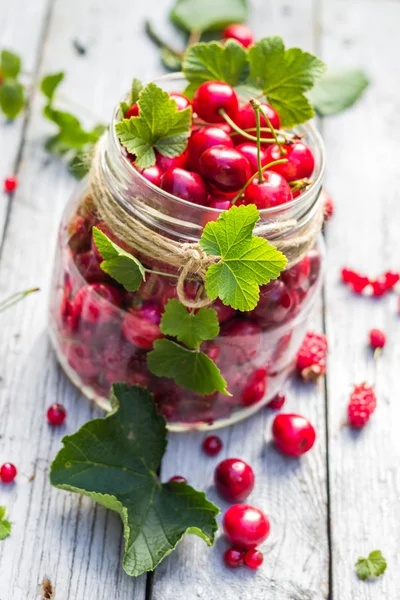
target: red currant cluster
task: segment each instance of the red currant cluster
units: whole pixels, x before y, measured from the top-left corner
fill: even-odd
[[[380,297],[386,294],[394,289],[400,279],[400,274],[393,271],[387,271],[382,275],[375,279],[370,278],[366,275],[346,267],[342,269],[341,274],[342,281],[347,284],[354,293],[367,296]]]

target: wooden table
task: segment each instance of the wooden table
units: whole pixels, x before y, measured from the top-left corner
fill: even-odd
[[[400,479],[399,474],[400,436],[396,428],[400,425],[400,323],[394,296],[376,301],[353,297],[339,281],[339,269],[346,264],[375,275],[390,267],[399,269],[400,169],[400,82],[398,41],[400,18],[400,2],[387,0],[254,0],[251,23],[258,35],[281,34],[289,44],[316,51],[330,65],[364,66],[373,82],[365,98],[352,110],[320,123],[327,148],[328,164],[326,186],[336,202],[336,215],[327,228],[327,276],[320,309],[315,312],[313,327],[327,331],[330,345],[328,380],[314,387],[286,385],[287,409],[307,415],[317,427],[318,439],[314,449],[299,461],[280,456],[269,443],[272,415],[265,409],[244,423],[220,431],[224,442],[223,457],[238,456],[251,463],[258,477],[251,501],[269,514],[273,528],[265,547],[265,563],[257,573],[224,569],[221,558],[226,543],[220,534],[213,550],[194,536],[188,536],[152,575],[132,579],[120,567],[123,544],[120,518],[84,497],[50,488],[48,477],[49,465],[60,446],[60,439],[100,412],[74,389],[55,362],[46,331],[48,290],[59,221],[65,204],[76,183],[62,164],[44,151],[43,139],[52,130],[42,117],[43,98],[33,90],[29,110],[12,125],[0,120],[0,182],[14,171],[21,182],[14,196],[0,195],[1,260],[0,265],[0,297],[30,286],[40,286],[41,291],[0,316],[0,462],[13,461],[21,473],[14,485],[0,487],[0,504],[8,504],[13,527],[12,536],[0,543],[0,600],[21,600],[41,597],[38,586],[46,573],[54,583],[58,600],[173,600],[178,599],[315,600],[329,597],[336,600],[399,599],[400,575],[398,571]],[[44,73],[66,69],[65,95],[107,121],[117,98],[128,88],[132,75],[148,79],[162,71],[158,54],[143,33],[143,19],[149,16],[160,31],[176,43],[180,43],[166,17],[170,0],[124,1],[99,0],[2,0],[0,7],[0,46],[14,49],[23,55],[24,68],[36,83]],[[211,484],[215,460],[203,456],[199,447],[204,434],[170,435],[168,451],[162,466],[162,479],[180,473],[220,504]],[[341,426],[352,384],[365,380],[375,384],[379,404],[368,428],[357,434]],[[355,577],[353,565],[358,557],[380,548],[390,564],[385,575],[374,583],[362,583]],[[374,361],[365,344],[370,326],[382,327],[390,337],[381,360]],[[49,429],[45,417],[46,408],[55,400],[64,404],[70,413],[64,430]],[[80,57],[72,45],[75,38],[89,48],[87,54]]]

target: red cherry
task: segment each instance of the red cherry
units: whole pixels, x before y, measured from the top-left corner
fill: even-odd
[[[15,478],[17,474],[17,470],[15,466],[10,463],[6,463],[1,466],[0,471],[0,480],[4,483],[11,483]]]
[[[295,299],[291,296],[287,287],[280,279],[269,282],[270,283],[260,287],[260,299],[256,307],[252,312],[245,313],[251,318],[256,320],[260,325],[265,327],[272,324],[279,324],[287,320],[293,309],[295,304]]]
[[[224,554],[224,561],[226,565],[230,568],[236,568],[244,564],[244,551],[233,547],[227,549]]]
[[[91,349],[83,343],[79,342],[69,342],[66,352],[66,355],[68,363],[74,371],[75,371],[83,378],[89,380],[98,375],[98,369],[97,365],[93,363]]]
[[[132,118],[130,117],[135,117],[139,115],[139,108],[138,104],[135,103],[129,107],[125,114],[125,118],[128,119]]]
[[[374,328],[370,330],[369,335],[369,341],[371,348],[375,350],[379,348],[380,349],[381,349],[385,346],[386,342],[386,336],[384,332],[382,330]]]
[[[221,438],[215,435],[211,435],[206,437],[203,441],[202,446],[203,450],[206,454],[210,456],[214,456],[218,454],[222,450],[223,444]]]
[[[129,342],[135,346],[144,350],[150,350],[153,346],[154,341],[162,336],[159,326],[161,319],[161,311],[158,305],[151,302],[147,302],[138,307],[130,309],[126,314],[122,326],[122,333]]]
[[[95,253],[92,251],[88,251],[76,255],[74,258],[76,266],[84,279],[89,283],[93,283],[106,282],[111,280],[109,276],[101,269],[100,264],[103,259],[98,258],[99,253]]]
[[[215,362],[217,361],[220,355],[221,349],[219,345],[211,341],[207,342],[206,341],[203,348],[202,346],[202,351],[212,360]]]
[[[169,193],[187,201],[200,205],[205,205],[208,197],[207,186],[203,179],[199,174],[179,168],[173,168],[165,172],[161,179],[161,188]]]
[[[235,504],[228,509],[223,518],[223,527],[225,535],[230,543],[240,548],[249,549],[254,548],[263,543],[268,536],[270,531],[270,524],[268,518],[261,510],[246,504]]]
[[[285,179],[277,173],[270,171],[264,171],[263,175],[264,177],[263,181],[259,182],[257,177],[253,179],[253,180],[246,189],[244,195],[244,204],[255,204],[259,210],[278,206],[289,202],[293,199],[291,191],[289,186]]]
[[[4,190],[6,193],[10,193],[14,191],[17,188],[18,184],[18,179],[14,176],[13,176],[6,178],[4,181]]]
[[[163,172],[161,168],[156,163],[156,165],[143,169],[139,171],[143,177],[144,177],[154,185],[158,186],[159,188],[161,180],[161,179]]]
[[[286,400],[286,398],[284,394],[280,392],[279,392],[269,401],[267,405],[270,409],[274,410],[278,410],[282,408]]]
[[[246,157],[249,162],[251,169],[251,173],[252,175],[258,171],[257,146],[251,142],[246,142],[236,146],[236,150]],[[261,161],[261,165],[264,166],[268,163],[266,152],[263,148],[260,148]]]
[[[254,131],[248,132],[252,135],[255,135],[256,121],[255,113],[250,103],[247,103],[240,108],[236,120],[237,125],[243,130],[254,129]],[[274,129],[280,129],[280,119],[278,114],[273,107],[265,103],[261,103],[261,107],[271,123]],[[236,136],[235,134],[234,139],[235,143],[247,142],[248,140],[243,136]],[[269,126],[260,111],[260,123],[261,127],[265,128]],[[263,131],[261,137],[264,138],[273,138],[272,133],[268,131]]]
[[[107,284],[97,283],[93,283],[83,286],[77,293],[73,305],[73,310],[75,318],[81,318],[89,323],[94,324],[104,323],[109,321],[117,315],[117,307],[121,306],[122,298],[121,292],[116,288]]]
[[[186,167],[187,159],[187,153],[185,152],[175,157],[171,158],[165,156],[157,152],[156,153],[156,165],[160,168],[163,173],[170,169],[175,168],[182,168],[182,169]]]
[[[290,456],[300,456],[310,450],[314,444],[316,437],[316,433],[314,428],[311,424],[305,417],[295,414],[280,414],[275,417],[272,428],[272,432],[275,444],[280,451]]]
[[[63,424],[67,415],[67,412],[63,405],[58,403],[53,403],[49,408],[47,412],[47,418],[49,423],[54,426],[59,426]]]
[[[193,108],[195,113],[206,122],[215,123],[223,122],[224,120],[219,111],[223,109],[231,119],[235,120],[239,106],[237,97],[233,88],[226,83],[215,81],[207,81],[199,86],[194,95],[193,102]]]
[[[262,565],[264,558],[262,552],[261,552],[255,548],[247,551],[244,556],[244,562],[246,566],[252,569],[256,569],[260,567]]]
[[[179,111],[183,110],[191,106],[191,103],[189,99],[184,95],[178,92],[173,92],[169,94],[169,95],[171,99],[175,100],[176,103]]]
[[[229,348],[230,360],[236,363],[243,364],[255,358],[259,352],[261,344],[262,335],[260,326],[255,322],[242,318],[231,319],[222,325],[220,332],[220,336],[224,338],[223,343],[225,347]]]
[[[232,502],[240,502],[246,499],[253,489],[255,479],[253,471],[249,465],[240,459],[233,458],[222,461],[216,468],[214,474],[214,480],[216,488],[220,495],[225,499]]]
[[[287,181],[291,181],[311,177],[314,170],[314,157],[312,152],[308,146],[302,142],[297,142],[287,145],[281,145],[286,154],[281,155],[278,144],[271,145],[267,150],[267,154],[268,162],[272,162],[284,158],[289,162],[272,166],[271,169],[282,176]]]
[[[249,162],[241,153],[234,149],[223,146],[215,146],[206,150],[201,156],[199,162],[200,171],[207,180],[221,189],[229,192],[239,190],[247,182],[251,175],[251,168]]]
[[[222,33],[222,39],[234,39],[246,48],[254,43],[255,39],[254,35],[251,29],[245,24],[238,23],[236,24],[232,24],[225,28]]]
[[[192,135],[189,140],[187,149],[188,159],[188,164],[192,169],[197,170],[198,168],[198,162],[204,151],[213,146],[225,146],[231,148],[234,146],[232,139],[221,127],[213,126],[215,127],[209,126],[201,129],[193,134]]]
[[[231,307],[223,304],[221,300],[218,297],[213,303],[212,307],[217,313],[217,317],[220,324],[221,324],[230,319],[236,314],[236,310]]]
[[[217,209],[221,211],[228,210],[232,205],[231,200],[228,199],[224,196],[210,196],[208,200],[208,206],[211,208]],[[216,218],[218,218],[218,215],[216,215]]]
[[[267,373],[265,369],[260,368],[255,370],[249,377],[247,380],[241,396],[242,404],[245,406],[250,406],[262,400],[265,394],[267,386]]]
[[[170,482],[183,483],[187,484],[188,483],[186,478],[182,476],[178,475],[176,475],[172,477],[167,481]]]

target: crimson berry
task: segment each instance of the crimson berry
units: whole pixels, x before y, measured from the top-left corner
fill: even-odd
[[[334,213],[334,204],[332,199],[329,195],[325,193],[324,208],[324,221],[325,223],[329,221],[333,215]]]
[[[223,445],[222,441],[217,435],[211,435],[206,437],[203,441],[202,446],[203,450],[206,454],[210,456],[214,456],[218,454],[222,449]]]
[[[353,272],[352,278],[350,282],[350,285],[353,291],[358,294],[362,293],[367,287],[367,286],[371,284],[371,282],[367,276],[359,273]],[[378,286],[376,286],[376,291],[378,291]]]
[[[18,179],[14,176],[13,176],[6,178],[4,181],[4,191],[8,193],[12,192],[17,188],[18,184]]]
[[[214,146],[225,146],[231,148],[235,147],[229,134],[224,131],[221,127],[213,126],[208,127],[204,127],[192,135],[189,140],[187,149],[188,159],[188,164],[192,169],[197,170],[198,168],[198,161],[205,150]]]
[[[187,484],[188,483],[186,478],[182,476],[178,475],[176,475],[172,477],[167,481],[170,482],[183,483]]]
[[[247,182],[251,175],[251,169],[249,161],[239,152],[235,149],[220,145],[207,149],[201,156],[199,162],[199,167],[201,172],[206,179],[219,188],[224,191],[235,191],[240,189]]]
[[[272,428],[272,432],[275,444],[280,451],[290,456],[300,456],[310,450],[314,444],[316,437],[316,433],[314,428],[310,422],[304,417],[296,414],[280,414],[275,417]]]
[[[391,289],[399,282],[400,278],[400,274],[397,272],[392,271],[388,271],[384,273],[385,283],[386,281],[386,286],[389,291]]]
[[[262,337],[261,328],[256,322],[241,318],[235,318],[228,321],[222,325],[220,332],[220,336],[224,338],[222,343],[229,349],[230,361],[235,363],[243,364],[255,358],[258,354],[260,349]]]
[[[386,341],[386,337],[383,331],[382,331],[378,329],[371,329],[369,333],[369,337],[370,345],[374,350],[379,349],[377,348],[382,349],[385,345]]]
[[[295,307],[295,299],[291,294],[287,286],[284,282],[279,279],[270,282],[270,283],[260,287],[260,299],[255,309],[248,313],[249,318],[256,320],[262,326],[267,326],[273,324],[279,324],[285,322]]]
[[[172,158],[165,156],[160,153],[156,152],[156,165],[160,168],[163,173],[170,169],[179,168],[183,169],[186,167],[187,159],[187,153],[185,152],[177,156]]]
[[[129,107],[125,114],[125,118],[128,119],[132,118],[130,117],[135,117],[139,115],[139,108],[138,104],[135,103]]]
[[[282,408],[286,400],[286,398],[284,394],[280,392],[279,392],[269,401],[267,405],[269,409],[278,410]]]
[[[244,204],[255,204],[259,210],[275,207],[291,201],[293,198],[290,187],[282,176],[272,171],[264,171],[263,176],[263,181],[259,181],[257,177],[253,179],[246,189],[244,195]]]
[[[254,35],[251,29],[245,24],[238,23],[236,24],[232,24],[228,26],[223,30],[222,35],[222,39],[234,39],[246,48],[253,44],[255,40]]]
[[[232,547],[225,551],[224,556],[224,561],[226,565],[230,568],[236,568],[244,564],[244,557],[245,551]]]
[[[221,349],[219,345],[214,342],[210,341],[205,343],[204,347],[202,347],[202,351],[215,363],[218,359],[220,355]],[[209,436],[212,437],[217,437],[215,436]]]
[[[236,146],[236,150],[246,157],[249,162],[251,169],[251,173],[252,175],[258,171],[257,147],[256,144],[250,142],[246,142]],[[260,148],[261,166],[265,166],[268,162],[266,151],[262,148]]]
[[[350,398],[348,409],[348,417],[349,425],[354,428],[361,428],[365,426],[376,407],[376,397],[373,388],[363,383],[363,384],[355,386]]]
[[[277,172],[287,181],[292,181],[311,177],[314,170],[314,157],[309,147],[302,142],[296,142],[292,144],[285,144],[281,145],[284,154],[281,154],[279,146],[276,144],[270,146],[267,150],[267,154],[268,162],[272,162],[283,158],[287,159],[288,162],[271,166],[271,170]]]
[[[68,363],[74,371],[75,371],[84,378],[89,379],[98,375],[98,366],[93,362],[91,349],[83,343],[73,341],[68,345],[66,353]]]
[[[15,478],[17,474],[17,470],[15,466],[10,463],[6,463],[1,466],[0,471],[0,480],[4,483],[11,483]]]
[[[218,297],[213,303],[212,307],[217,313],[217,317],[220,324],[225,322],[232,318],[236,313],[235,309],[222,303],[222,302]]]
[[[250,406],[262,400],[265,394],[267,386],[267,373],[265,369],[259,368],[252,373],[247,380],[244,388],[241,395],[242,404],[245,406]]]
[[[226,197],[221,195],[222,196],[210,196],[208,200],[208,207],[216,209],[221,211],[228,210],[232,205],[231,200],[227,199]],[[217,214],[215,218],[219,218]]]
[[[184,95],[178,92],[173,92],[169,94],[169,95],[171,99],[175,100],[176,103],[179,111],[183,110],[191,106],[191,103],[189,99]]]
[[[256,128],[256,118],[254,110],[249,102],[241,107],[238,113],[236,121],[237,125],[243,130],[254,129]],[[273,107],[265,103],[261,103],[261,107],[274,129],[280,129],[280,119],[278,114]],[[262,128],[267,128],[268,124],[260,111],[260,124]],[[273,138],[272,133],[263,131],[261,134],[261,138]],[[243,136],[235,136],[236,141],[244,142],[249,141]],[[251,135],[255,135],[255,131],[251,131]]]
[[[239,106],[238,100],[234,89],[226,83],[217,81],[207,81],[199,86],[194,95],[193,102],[193,111],[202,119],[207,122],[214,123],[224,122],[224,117],[219,113],[223,109],[231,119],[235,120]]]
[[[133,308],[128,311],[125,316],[122,327],[122,332],[125,338],[132,344],[144,350],[148,350],[152,349],[155,340],[162,336],[159,325],[161,320],[161,310],[157,303],[147,302],[138,307]]]
[[[67,412],[63,405],[58,403],[53,403],[49,408],[47,412],[47,418],[49,423],[54,426],[59,426],[63,424],[67,415]]]
[[[268,537],[270,530],[270,523],[266,515],[260,510],[252,506],[245,504],[235,504],[227,510],[223,518],[223,527],[225,535],[231,544],[240,548],[249,549],[254,548],[261,544]]]
[[[158,187],[160,186],[161,179],[163,172],[161,168],[156,164],[156,165],[143,169],[139,171],[143,177],[144,177],[154,185]]]
[[[326,373],[326,359],[328,348],[328,343],[325,335],[312,332],[308,332],[306,335],[298,352],[296,362],[296,369],[298,374],[306,381],[314,381]]]
[[[341,277],[343,282],[347,283],[351,283],[353,279],[354,273],[355,272],[351,269],[346,267],[341,269]]]
[[[161,179],[161,188],[165,191],[182,199],[199,205],[205,205],[208,197],[208,193],[206,184],[201,176],[194,172],[187,171],[181,168],[172,168],[165,172]]]
[[[96,283],[84,285],[77,293],[73,305],[73,310],[75,318],[81,318],[89,323],[94,324],[104,323],[109,321],[117,315],[117,307],[121,306],[122,300],[121,292],[116,288],[108,284]]]
[[[222,461],[216,468],[214,474],[214,480],[216,488],[220,495],[227,500],[233,502],[241,502],[247,498],[253,489],[255,478],[252,468],[246,463],[239,459],[233,458]]]
[[[247,551],[244,556],[244,562],[246,566],[252,569],[256,569],[260,567],[262,565],[264,558],[262,552],[255,548]]]

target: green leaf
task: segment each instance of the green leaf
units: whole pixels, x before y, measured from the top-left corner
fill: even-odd
[[[259,212],[253,204],[245,206],[234,206],[220,215],[216,222],[211,222],[206,225],[201,238],[200,244],[204,251],[212,255],[221,257],[221,261],[209,267],[206,274],[206,289],[208,296],[212,299],[220,298],[223,303],[241,311],[250,311],[257,305],[259,298],[259,287],[278,277],[287,262],[286,257],[264,239],[252,235],[255,224],[259,218]]]
[[[96,130],[87,131],[82,127],[78,118],[74,115],[68,112],[56,110],[49,105],[44,107],[44,116],[49,120],[56,124],[59,128],[58,139],[61,144],[64,144],[67,148],[80,150],[87,144],[95,142],[98,140],[99,136]]]
[[[220,42],[201,43],[190,46],[185,53],[183,61],[183,71],[186,78],[190,83],[190,91],[194,85],[196,88],[205,81],[214,80],[223,81],[235,87],[246,80],[249,72],[249,65],[247,57],[247,52],[243,46],[234,40],[228,40],[224,46]]]
[[[218,335],[219,331],[219,324],[216,311],[210,308],[201,308],[196,313],[188,311],[185,306],[176,299],[171,299],[167,304],[161,320],[160,327],[161,331],[166,335],[173,336],[188,347],[193,349],[198,348],[203,341],[212,339]]]
[[[129,291],[136,291],[140,286],[145,277],[145,270],[142,264],[138,259],[121,248],[107,237],[102,231],[93,226],[92,233],[94,241],[101,255],[105,259],[100,265],[102,270],[108,274]]]
[[[358,577],[362,580],[364,580],[382,575],[385,571],[387,567],[387,563],[385,559],[382,555],[381,551],[377,550],[371,552],[367,558],[359,558],[355,565]]]
[[[1,53],[0,64],[0,71],[4,78],[15,78],[19,75],[21,68],[21,60],[19,56],[9,50],[3,49]]]
[[[352,68],[345,68],[341,69],[330,69],[308,94],[309,99],[318,114],[322,116],[327,116],[339,113],[352,106],[363,94],[369,83],[366,73],[362,69]]]
[[[250,82],[262,88],[269,101],[279,113],[281,120],[281,124],[285,127],[291,127],[304,122],[313,117],[314,111],[305,94],[323,74],[325,69],[324,63],[315,56],[298,48],[291,48],[286,51],[282,38],[274,36],[269,36],[257,42],[254,46],[250,47],[248,53],[250,65]]]
[[[43,94],[47,97],[50,102],[52,101],[56,90],[60,83],[63,81],[65,74],[64,72],[58,72],[58,73],[46,75],[41,81],[40,88]]]
[[[143,388],[119,383],[112,387],[110,399],[113,411],[105,418],[89,421],[74,434],[63,438],[63,446],[51,466],[50,479],[53,486],[66,490],[83,494],[119,514],[124,524],[125,550],[122,566],[128,575],[135,576],[154,569],[177,545],[185,533],[194,533],[212,546],[217,525],[215,518],[220,509],[206,499],[204,494],[183,483],[171,483],[161,484],[156,474],[166,447],[166,427],[164,418],[158,414],[148,391]]]
[[[202,395],[208,395],[217,391],[230,396],[226,389],[226,382],[222,377],[218,368],[210,358],[204,353],[194,350],[189,350],[172,341],[165,339],[161,339],[154,342],[154,349],[147,356],[147,364],[150,371],[154,374],[161,377],[173,378],[175,382],[183,387],[194,391]]]
[[[23,85],[19,82],[13,79],[5,79],[0,87],[0,107],[3,113],[10,119],[14,119],[22,110],[25,104],[25,91]]]
[[[88,173],[90,169],[92,156],[92,152],[88,151],[76,151],[70,159],[68,164],[69,170],[77,179],[81,179]]]
[[[9,521],[5,519],[7,512],[7,511],[6,507],[0,506],[0,540],[4,539],[10,535],[12,529],[12,525]]]
[[[136,78],[134,78],[131,85],[130,96],[129,100],[131,105],[135,104],[138,100],[141,92],[144,86],[140,80]]]
[[[228,25],[234,23],[240,23],[246,20],[248,13],[248,4],[247,0],[175,0],[175,4],[170,14],[171,19],[175,25],[189,32],[195,31],[202,32],[206,31],[219,30]]]
[[[164,91],[155,84],[150,82],[141,92],[138,102],[140,110],[139,116],[123,120],[116,124],[116,131],[121,142],[131,154],[136,155],[136,163],[139,168],[146,168],[154,165],[156,160],[154,148],[165,156],[172,157],[177,156],[185,150],[190,133],[191,117],[191,108],[179,111],[176,102],[170,98],[168,93]]]
[[[120,110],[122,118],[124,118],[126,113],[130,106],[129,105],[129,104],[123,101],[124,102],[120,102]]]

